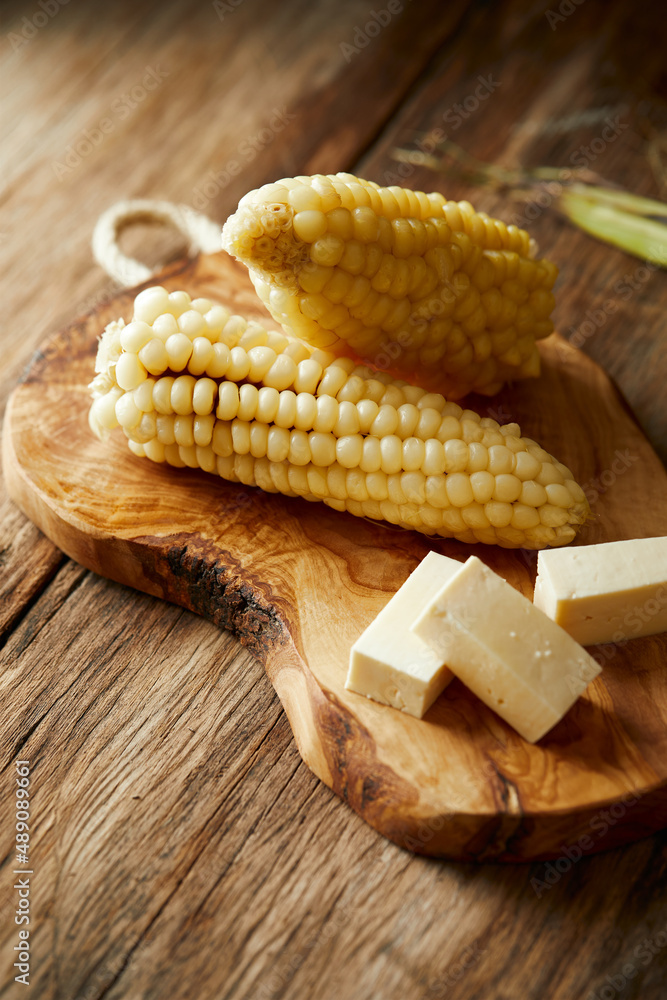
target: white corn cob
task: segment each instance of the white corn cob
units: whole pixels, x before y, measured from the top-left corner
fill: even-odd
[[[508,547],[538,548],[569,543],[588,512],[587,502],[570,471],[530,439],[522,438],[517,424],[501,426],[433,393],[308,346],[233,315],[220,305],[154,286],[137,295],[132,323],[111,322],[101,338],[92,390],[91,427],[100,438],[120,423],[134,453],[157,462],[203,469],[231,481],[324,503],[335,509],[470,543],[493,543]]]
[[[506,380],[536,376],[541,365],[535,341],[551,333],[552,288],[558,269],[548,260],[532,260],[529,234],[474,210],[468,201],[452,202],[439,193],[426,194],[397,187],[384,188],[350,174],[289,177],[246,194],[223,228],[223,247],[246,264],[260,298],[283,328],[313,344],[343,355],[351,352],[375,368],[383,369],[456,399],[471,391],[493,395]]]

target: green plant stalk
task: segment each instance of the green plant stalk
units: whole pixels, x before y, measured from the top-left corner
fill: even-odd
[[[600,204],[574,191],[564,191],[559,200],[559,207],[568,218],[586,232],[639,258],[653,263],[661,267],[667,267],[667,224],[627,212],[621,211],[607,204]]]
[[[591,185],[573,184],[569,190],[584,197],[591,202],[606,203],[621,210],[641,216],[655,216],[667,219],[667,203],[662,202],[625,191]]]

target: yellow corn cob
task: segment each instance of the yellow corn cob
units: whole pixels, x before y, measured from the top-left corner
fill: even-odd
[[[285,179],[248,193],[223,228],[223,247],[246,264],[260,298],[283,328],[313,344],[341,355],[351,352],[375,368],[385,370],[456,399],[471,391],[492,395],[506,380],[539,375],[540,361],[535,341],[551,333],[552,287],[558,270],[549,260],[531,260],[528,233],[476,212],[468,202],[449,202],[441,194],[416,192],[397,187],[383,188],[347,173]]]
[[[101,337],[92,389],[91,427],[100,438],[120,423],[135,454],[176,466],[200,468],[234,482],[326,503],[335,509],[470,543],[481,542],[510,547],[538,548],[571,542],[588,509],[584,495],[567,468],[529,439],[521,438],[517,424],[499,425],[433,393],[327,353],[233,315],[221,305],[155,286],[138,294],[132,323],[112,322]]]

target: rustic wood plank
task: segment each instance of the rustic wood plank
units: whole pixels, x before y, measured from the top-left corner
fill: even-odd
[[[0,643],[24,610],[49,582],[64,561],[63,554],[30,522],[22,515],[4,493],[3,485],[0,483]]]
[[[133,602],[136,596],[67,564],[61,575],[80,578],[74,591],[71,578],[60,586],[71,594],[59,613],[52,616],[53,600],[45,595],[35,606],[32,617],[43,625],[37,633],[28,619],[15,631],[3,652],[3,702],[14,725],[2,732],[3,773],[13,784],[13,760],[18,748],[32,762],[33,868],[42,872],[33,901],[35,913],[49,913],[49,921],[36,920],[35,953],[42,951],[44,975],[52,975],[56,988],[78,991],[79,956],[68,949],[60,953],[57,941],[76,936],[69,925],[88,936],[91,903],[98,907],[100,891],[118,908],[125,894],[130,912],[124,934],[136,934],[146,927],[206,842],[207,817],[221,812],[217,795],[201,794],[199,772],[204,768],[215,782],[223,770],[232,791],[252,766],[261,745],[263,766],[270,767],[270,732],[282,715],[267,685],[256,686],[259,671],[237,652],[231,636],[159,601]],[[75,905],[66,903],[69,884],[75,890],[77,872],[85,883]],[[12,862],[8,826],[3,833],[5,871]],[[191,835],[181,842],[177,816],[186,816]],[[92,600],[99,618],[93,631],[86,624]],[[102,866],[97,890],[84,874]],[[58,958],[54,968],[49,961],[49,932]],[[147,853],[144,866],[135,865],[140,842]],[[251,721],[239,725],[238,710],[242,702]],[[107,929],[99,926],[99,947],[107,948]],[[150,880],[151,864],[159,875],[160,888]],[[90,941],[87,947],[93,964],[98,954]]]
[[[365,998],[371,995],[488,1000],[491,991],[504,1000],[571,1000],[601,989],[629,960],[639,967],[621,997],[662,1000],[667,950],[634,954],[644,936],[654,945],[664,920],[666,838],[656,836],[629,848],[579,862],[537,901],[529,878],[544,878],[544,867],[440,865],[406,855],[371,832],[300,765],[282,790],[297,753],[268,681],[249,659],[240,660],[263,691],[257,721],[275,711],[274,746],[264,770],[260,752],[236,786],[242,807],[209,824],[210,860],[216,878],[228,843],[249,849],[213,888],[196,862],[185,877],[192,828],[178,823],[178,809],[160,814],[162,835],[178,832],[179,856],[158,857],[144,822],[134,834],[138,803],[117,775],[149,792],[142,752],[118,767],[94,736],[106,720],[92,702],[116,699],[114,723],[132,733],[138,723],[124,695],[123,670],[105,696],[102,676],[93,679],[83,748],[68,728],[67,743],[46,717],[24,746],[38,763],[44,805],[68,791],[34,840],[43,871],[37,919],[35,995],[59,1000],[184,997]],[[6,44],[2,92],[14,101],[0,123],[17,129],[2,148],[12,153],[0,246],[5,282],[5,364],[0,382],[0,407],[32,351],[51,332],[117,291],[91,263],[89,242],[92,220],[121,195],[150,195],[190,202],[211,171],[220,172],[241,140],[265,126],[267,107],[313,86],[333,91],[339,130],[325,157],[301,135],[298,156],[290,157],[295,135],[277,137],[245,170],[248,188],[290,169],[346,168],[360,154],[349,137],[378,95],[365,95],[382,63],[385,83],[413,70],[404,21],[387,56],[382,35],[358,57],[353,88],[347,64],[327,77],[337,46],[367,14],[368,4],[339,4],[328,23],[316,4],[307,23],[246,1],[218,24],[208,3],[195,10],[171,4],[68,5],[17,54]],[[662,56],[660,22],[641,25],[651,6],[585,3],[552,33],[543,15],[556,4],[489,4],[467,20],[430,74],[444,83],[440,113],[469,94],[468,81],[494,67],[472,47],[483,34],[496,35],[514,70],[497,96],[508,104],[504,118],[471,119],[453,136],[485,159],[500,156],[505,132],[518,117],[509,106],[526,107],[544,90],[532,108],[546,148],[535,149],[533,163],[591,141],[596,131],[556,132],[555,123],[588,103],[656,107],[655,64]],[[171,609],[135,595],[115,606],[116,620],[98,632],[89,623],[117,588],[97,580],[70,617],[66,603],[37,635],[26,676],[80,669],[88,646],[79,638],[72,654],[67,639],[84,626],[100,647],[119,634],[125,663],[142,656],[135,625],[148,612],[158,645],[166,636]],[[657,448],[665,438],[650,374],[664,370],[657,330],[645,300],[664,293],[664,275],[657,274],[584,344],[613,372],[645,362],[637,391],[622,385]],[[558,237],[563,286],[579,288],[577,308],[559,305],[558,321],[565,334],[606,298],[602,282],[586,288],[590,274],[621,278],[639,263],[608,250],[594,267],[590,242],[543,214],[532,226],[545,250]],[[178,76],[133,112],[77,170],[73,180],[58,182],[50,166],[83,129],[96,125],[126,88],[140,80],[147,66],[164,61]],[[114,867],[98,848],[96,817],[85,817],[82,805],[98,802],[83,774],[86,797],[80,806],[66,772],[87,762],[113,794],[113,813],[99,809],[106,833],[117,821],[125,840],[106,843],[113,859],[149,857],[150,872],[132,868],[121,909],[94,877]],[[148,655],[145,669],[167,675],[195,653],[200,637],[234,651],[216,654],[230,669],[239,647],[204,622],[190,620],[174,656]],[[654,194],[643,159],[623,135],[604,155],[605,175]],[[388,125],[378,148],[410,141],[413,128],[431,125],[439,112],[390,118],[396,91],[381,118],[372,115],[371,138]],[[594,91],[584,84],[567,105],[577,50],[597,34],[603,36]],[[179,251],[177,242],[142,230],[128,238],[129,247],[155,263]],[[17,991],[5,974],[14,900],[4,863],[2,878],[2,998]],[[130,906],[132,891],[146,876],[165,902],[150,927]],[[423,4],[406,8],[406,17],[424,20],[422,56],[440,46],[438,10]],[[220,746],[213,740],[202,750],[215,760],[201,795],[212,816],[220,790]],[[2,715],[25,736],[33,710],[18,694]],[[219,190],[206,210],[222,220],[239,194],[231,187]],[[38,8],[16,2],[3,5],[5,31]],[[72,939],[54,935],[54,916],[65,926],[69,901],[77,906]],[[155,715],[170,721],[181,694],[168,688]],[[273,50],[273,30],[282,16],[294,31]],[[455,981],[469,946],[488,950]],[[227,72],[223,34],[228,32],[239,57]],[[77,870],[75,852],[93,852],[95,864]],[[244,756],[231,728],[232,769]],[[267,817],[254,828],[242,825],[246,811],[255,821],[263,808]],[[56,868],[65,861],[68,877],[56,887]],[[58,720],[67,717],[65,696],[54,707]],[[12,839],[2,823],[3,859]],[[45,706],[61,691],[46,684]],[[131,691],[150,690],[145,676]],[[69,586],[61,571],[51,586]],[[246,77],[234,91],[232,75]],[[307,122],[318,119],[314,101]]]

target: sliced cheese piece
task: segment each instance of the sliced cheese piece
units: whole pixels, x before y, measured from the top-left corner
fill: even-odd
[[[535,590],[534,603],[583,645],[610,642],[618,642],[667,630],[667,536],[605,543],[569,549],[556,549],[541,551],[538,556],[538,574]]]
[[[564,631],[521,594],[473,556],[444,586],[413,625],[413,631],[433,648],[449,667],[481,700],[509,723],[529,742],[536,742],[559,721],[600,670],[595,660]]]
[[[431,551],[351,648],[349,669],[345,687],[349,690],[421,718],[452,678],[452,674],[444,665],[445,660],[410,630],[411,625],[427,603],[440,591],[444,583],[460,569],[462,563]]]

